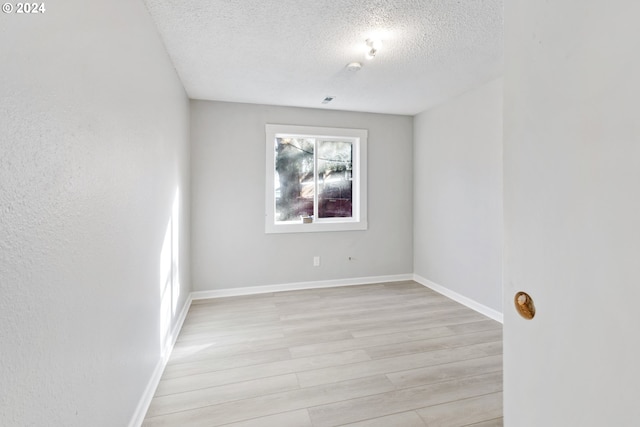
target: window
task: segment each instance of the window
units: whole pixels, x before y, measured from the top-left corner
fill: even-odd
[[[277,233],[363,230],[367,228],[366,211],[366,152],[367,130],[347,129],[266,124],[266,233]]]

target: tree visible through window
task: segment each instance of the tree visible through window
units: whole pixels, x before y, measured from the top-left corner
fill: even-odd
[[[278,221],[296,220],[304,216],[321,218],[352,217],[352,200],[353,144],[348,141],[328,141],[310,138],[277,137],[275,141],[275,175],[276,212]]]
[[[362,207],[367,198],[362,196],[364,173],[366,166],[364,159],[366,143],[366,130],[311,128],[297,126],[267,125],[267,232],[282,232],[359,229],[366,229],[366,206]],[[276,228],[272,225],[292,225],[305,224],[302,228]],[[329,226],[329,224],[350,223],[350,226]]]

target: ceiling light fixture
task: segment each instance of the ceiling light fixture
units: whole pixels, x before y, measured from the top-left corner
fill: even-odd
[[[381,41],[379,40],[372,39],[368,39],[365,41],[368,48],[366,55],[367,60],[368,59],[373,59],[376,55],[381,45]]]
[[[362,68],[362,64],[359,62],[351,62],[346,66],[347,70],[355,72],[360,70]]]

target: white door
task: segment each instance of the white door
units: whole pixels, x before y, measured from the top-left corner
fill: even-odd
[[[504,333],[505,345],[505,425],[509,427],[623,427],[640,426],[640,3],[632,1],[560,0],[505,0],[504,196],[505,216]],[[533,320],[525,320],[515,312],[513,298],[517,291],[526,291],[533,298],[537,311]]]

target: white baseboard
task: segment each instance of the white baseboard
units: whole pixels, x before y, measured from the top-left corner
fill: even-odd
[[[181,330],[187,314],[193,300],[190,293],[171,331],[169,338],[162,355],[155,368],[135,411],[130,423],[128,427],[140,427],[142,424],[147,411],[150,405],[172,351],[178,336]]]
[[[471,299],[433,282],[418,275],[414,274],[413,276],[413,280],[437,292],[490,318],[503,324],[503,313],[479,303]]]
[[[380,276],[333,280],[304,282],[259,286],[246,287],[203,291],[196,291],[191,293],[193,300],[249,295],[296,290],[312,289],[359,285],[413,280],[413,274],[403,274],[399,275]]]

